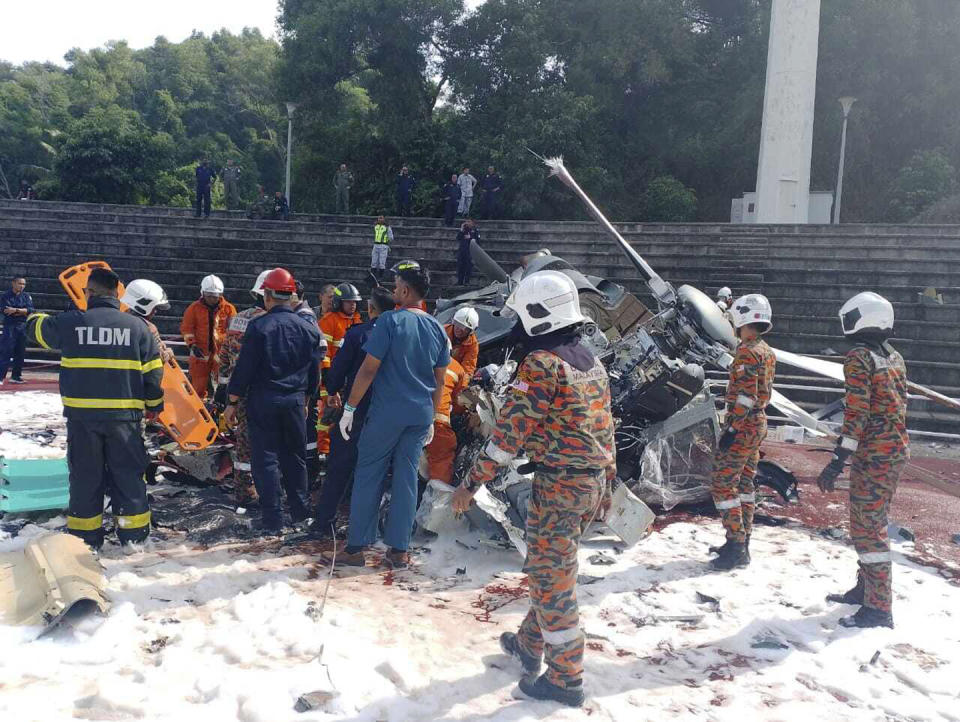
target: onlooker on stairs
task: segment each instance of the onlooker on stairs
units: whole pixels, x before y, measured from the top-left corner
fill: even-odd
[[[203,399],[212,389],[211,378],[217,378],[219,363],[218,355],[227,333],[230,320],[237,314],[236,308],[223,298],[224,284],[216,275],[208,275],[201,281],[201,298],[194,302],[187,308],[181,323],[181,332],[189,351],[189,370],[191,383],[199,396]]]
[[[222,170],[221,175],[224,188],[225,204],[227,210],[233,210],[239,208],[240,204],[239,189],[239,181],[241,172],[241,168],[233,163],[233,159],[228,159],[226,167]]]
[[[262,219],[268,216],[271,210],[272,205],[270,200],[266,195],[264,187],[258,184],[258,197],[250,206],[248,210],[247,217],[252,220],[257,220]]]
[[[282,193],[281,191],[276,191],[275,194],[271,216],[271,220],[289,220],[289,207],[287,199]]]
[[[195,168],[196,184],[196,208],[195,215],[198,219],[202,212],[204,217],[209,217],[211,209],[211,191],[212,183],[215,178],[215,172],[210,166],[209,159],[205,159]]]
[[[457,181],[461,192],[461,196],[458,209],[458,214],[464,217],[469,216],[473,198],[474,188],[478,181],[475,177],[471,175],[469,167],[464,167]]]
[[[473,219],[468,218],[462,224],[460,230],[457,234],[458,249],[457,252],[457,285],[465,285],[469,283],[472,272],[471,241],[476,240],[478,244],[480,240],[479,232]]]
[[[33,200],[36,198],[35,193],[33,188],[27,180],[21,180],[20,186],[17,198],[19,200]]]
[[[354,182],[354,177],[351,171],[349,171],[346,163],[342,163],[336,172],[334,178],[333,183],[336,193],[336,214],[350,214],[350,190]]]
[[[494,166],[489,166],[486,174],[480,183],[481,188],[484,192],[482,207],[483,218],[487,220],[494,219],[500,214],[502,203],[503,182],[501,177],[495,170]]]
[[[397,191],[398,215],[402,216],[411,216],[412,198],[412,194],[416,184],[416,179],[409,172],[408,166],[404,165],[397,177]]]
[[[11,289],[0,295],[0,311],[3,315],[3,334],[0,338],[0,386],[4,383],[8,367],[12,364],[11,384],[23,384],[22,374],[27,336],[26,331],[26,319],[35,310],[31,296],[24,291],[26,280],[21,275],[12,278]]]
[[[391,226],[385,222],[385,216],[378,216],[377,222],[374,228],[374,241],[372,249],[371,262],[371,273],[378,282],[386,269],[386,264],[389,253],[389,249],[390,243],[394,240],[394,236]]]
[[[449,227],[453,225],[459,203],[461,196],[461,191],[458,182],[457,174],[453,174],[449,182],[443,186],[441,194],[444,208],[444,224]]]

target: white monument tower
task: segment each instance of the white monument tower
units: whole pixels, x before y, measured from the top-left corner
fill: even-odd
[[[821,0],[773,0],[772,5],[757,182],[754,221],[760,223],[807,223],[809,219],[810,195],[810,181]]]

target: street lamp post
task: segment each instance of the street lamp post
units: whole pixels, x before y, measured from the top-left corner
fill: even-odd
[[[836,195],[833,217],[833,223],[838,224],[840,220],[843,184],[844,168],[848,118],[852,105],[856,102],[856,98],[849,96],[839,98],[843,113],[843,119],[839,162]]]
[[[288,131],[286,161],[285,182],[285,194],[287,199],[288,205],[292,213],[291,180],[291,161],[292,139],[292,120],[294,112],[297,108],[297,104],[292,102],[286,102],[287,115],[288,119]]]

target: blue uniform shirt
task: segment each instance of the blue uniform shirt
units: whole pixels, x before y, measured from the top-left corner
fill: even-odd
[[[433,422],[434,414],[432,398],[436,385],[434,369],[446,367],[450,360],[446,334],[439,322],[425,313],[408,310],[393,310],[381,314],[363,349],[369,355],[380,360],[381,364],[374,381],[370,412],[405,425],[428,425]]]
[[[344,401],[348,398],[357,373],[366,357],[364,347],[376,323],[377,318],[364,323],[355,325],[349,328],[344,337],[343,342],[324,378],[324,384],[328,394],[340,393]],[[371,394],[369,389],[357,406],[359,416],[365,414],[370,402]]]
[[[3,309],[10,307],[11,308],[26,309],[32,314],[35,310],[30,294],[22,290],[19,294],[14,294],[13,289],[9,289],[0,296],[0,314],[2,314],[3,324],[6,327],[25,327],[27,316],[21,314],[11,315],[7,315],[3,313]]]
[[[195,170],[196,180],[198,188],[205,189],[209,188],[215,175],[214,171],[208,166],[199,165]]]
[[[308,322],[287,306],[275,306],[267,313],[250,322],[245,333],[239,356],[228,386],[229,395],[263,398],[316,393],[319,380],[319,366],[323,358],[320,332],[316,324]]]

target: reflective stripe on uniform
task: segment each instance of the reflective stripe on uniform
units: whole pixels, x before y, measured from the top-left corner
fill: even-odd
[[[741,506],[741,502],[739,498],[734,498],[736,499],[723,500],[715,502],[715,507],[719,510],[725,510],[739,507]]]
[[[162,367],[162,361],[158,358],[153,361],[144,364],[137,360],[88,358],[61,357],[61,368],[88,369],[133,370],[145,373]]]
[[[755,405],[755,399],[754,399],[742,394],[737,396],[736,403],[745,407],[745,408],[752,409]]]
[[[218,378],[218,384],[225,384],[229,383],[230,377],[220,376]]]
[[[250,462],[240,462],[238,461],[233,463],[234,470],[247,471],[251,471],[252,468]]]
[[[450,424],[450,416],[446,414],[435,414],[434,421],[443,423]]]
[[[67,517],[67,528],[72,530],[81,531],[94,531],[102,528],[102,513],[93,517],[85,518],[70,516]]]
[[[857,451],[859,443],[858,440],[848,437],[841,437],[840,447],[852,451]]]
[[[37,342],[45,349],[52,350],[50,346],[45,341],[42,334],[42,325],[45,320],[49,318],[49,315],[41,313],[37,317],[37,321],[35,325],[35,334]]]
[[[316,450],[317,446],[317,442],[315,441],[313,442],[308,442],[306,445],[305,449],[308,450]]]
[[[459,379],[459,375],[454,371],[448,368],[444,372],[455,380]]]
[[[150,524],[151,518],[151,514],[149,510],[143,513],[134,515],[121,515],[117,516],[117,525],[122,529],[132,529],[141,528]]]
[[[756,503],[756,498],[754,493],[749,494],[740,494],[740,501],[744,503]]]
[[[515,454],[512,454],[497,447],[491,439],[484,447],[484,451],[488,457],[495,461],[498,465],[503,466],[508,464],[515,458]]]
[[[541,633],[544,643],[551,645],[557,645],[564,644],[576,641],[580,639],[582,633],[579,627],[576,627],[565,630],[553,631],[541,629]]]
[[[887,563],[891,561],[891,554],[889,550],[884,552],[873,552],[861,553],[858,555],[860,563],[867,564],[874,564]]]
[[[145,407],[145,401],[138,399],[105,399],[87,398],[61,397],[62,402],[65,407],[76,408],[99,409],[138,409],[143,410]],[[162,399],[152,402],[152,406],[162,403]]]
[[[155,407],[161,405],[163,402],[163,397],[156,399],[148,399],[144,401],[145,407]]]

